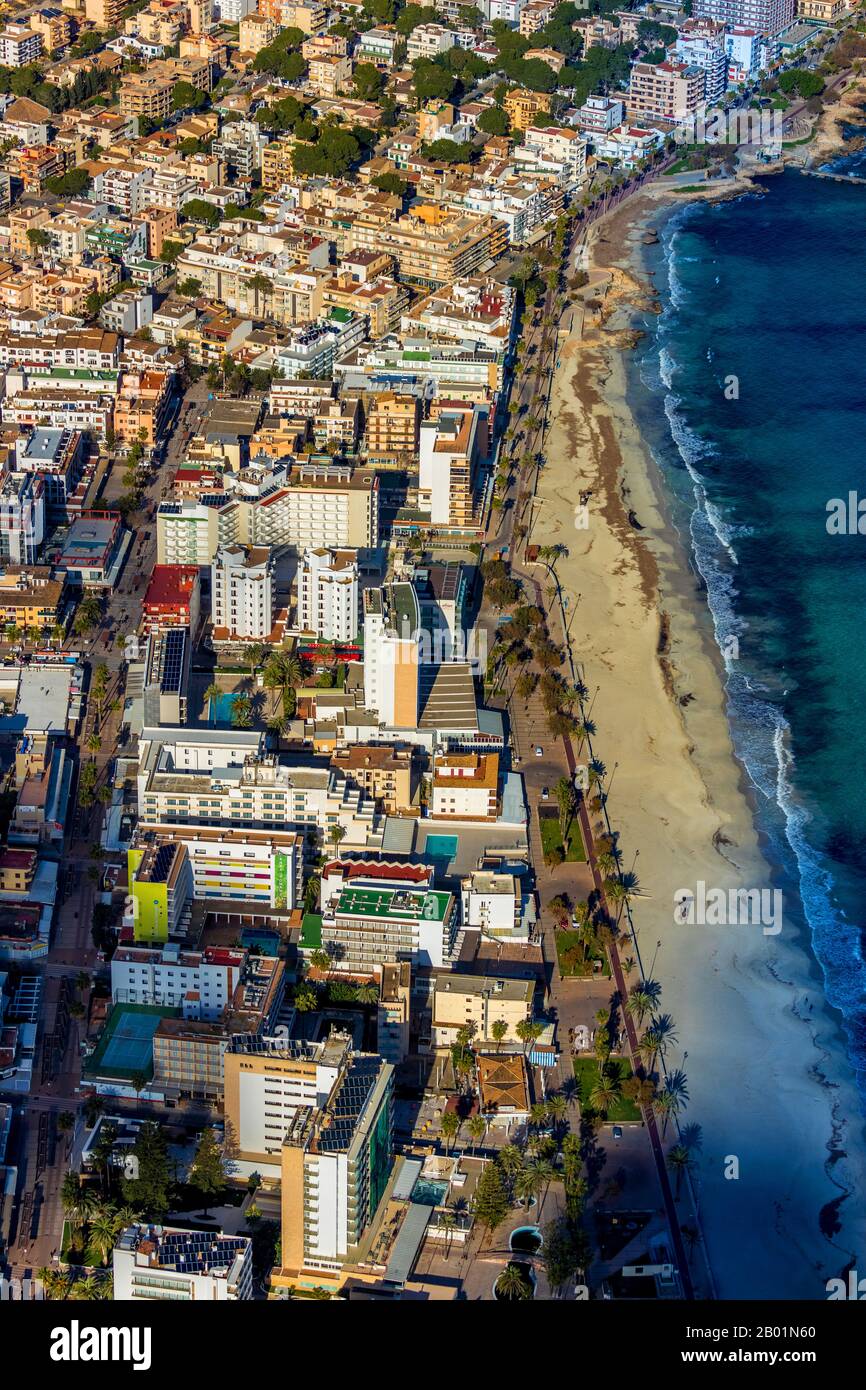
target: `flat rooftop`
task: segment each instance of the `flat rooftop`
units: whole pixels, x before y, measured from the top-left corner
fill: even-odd
[[[365,917],[372,919],[416,919],[444,921],[451,898],[450,893],[432,890],[417,890],[408,887],[398,889],[344,888],[340,894],[336,908],[337,915],[349,915]]]

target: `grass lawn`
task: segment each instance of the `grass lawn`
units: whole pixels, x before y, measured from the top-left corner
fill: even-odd
[[[569,827],[568,839],[564,846],[558,813],[552,808],[539,807],[538,815],[542,846],[544,854],[551,850],[565,849],[564,857],[566,862],[586,862],[586,854],[578,821],[574,819]]]
[[[580,1105],[582,1114],[590,1113],[589,1097],[594,1087],[598,1074],[598,1063],[594,1057],[580,1057],[573,1060],[574,1074],[580,1089]],[[620,1098],[611,1108],[605,1119],[610,1123],[623,1123],[640,1121],[641,1115],[638,1106],[632,1101]],[[621,1081],[627,1080],[632,1074],[631,1065],[627,1058],[611,1057],[608,1064],[611,1072],[615,1066],[618,1070]]]
[[[611,972],[606,953],[587,953],[585,965],[582,958],[583,949],[578,932],[565,930],[555,932],[555,938],[559,968],[562,976],[589,979],[599,975],[605,978],[610,978]],[[602,962],[602,971],[594,971],[593,964],[597,960]],[[568,958],[570,952],[580,953],[577,961]]]

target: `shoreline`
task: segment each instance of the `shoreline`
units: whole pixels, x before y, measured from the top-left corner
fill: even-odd
[[[721,1297],[822,1298],[824,1282],[853,1260],[861,1232],[849,1231],[845,1203],[856,1187],[861,1154],[844,1154],[845,1116],[860,1114],[839,1017],[823,1000],[823,980],[805,928],[766,938],[758,927],[684,928],[673,921],[673,893],[698,881],[726,888],[773,888],[778,873],[755,822],[756,794],[733,746],[723,681],[724,668],[714,636],[706,594],[688,545],[675,526],[659,468],[641,437],[630,402],[623,351],[635,345],[635,320],[660,307],[642,252],[648,232],[689,201],[759,191],[748,176],[682,196],[655,185],[590,229],[588,269],[610,276],[599,312],[579,306],[567,336],[560,331],[560,365],[553,384],[547,465],[539,477],[535,541],[569,547],[557,568],[564,593],[573,649],[593,698],[594,750],[609,770],[611,820],[620,833],[626,868],[634,855],[642,892],[632,908],[645,969],[662,981],[662,1009],[674,1016],[679,1040],[668,1055],[668,1067],[685,1069],[692,1098],[681,1124],[702,1126],[704,1143],[696,1155],[695,1183],[711,1264]],[[583,531],[557,518],[575,507],[580,490],[589,490],[590,527]],[[737,1180],[725,1175],[739,1165]]]

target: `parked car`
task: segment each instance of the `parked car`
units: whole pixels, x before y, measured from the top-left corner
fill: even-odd
[[[549,795],[549,790],[546,786],[541,789],[541,799],[548,799]]]
[[[614,1125],[612,1131],[612,1136],[614,1140],[620,1140],[623,1134],[622,1127],[618,1125]]]
[[[534,751],[536,757],[543,757],[543,748],[540,746],[536,746]]]

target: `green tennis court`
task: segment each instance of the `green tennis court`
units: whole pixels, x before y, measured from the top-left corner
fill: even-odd
[[[162,1018],[177,1016],[179,1011],[175,1009],[143,1005],[117,1003],[107,1021],[93,1055],[84,1063],[83,1071],[85,1075],[119,1079],[141,1074],[149,1078],[152,1074],[153,1062],[153,1036]]]
[[[152,1052],[152,1038],[161,1019],[150,1015],[129,1014],[124,1010],[103,1054],[103,1064],[119,1071],[142,1071],[150,1064]]]

